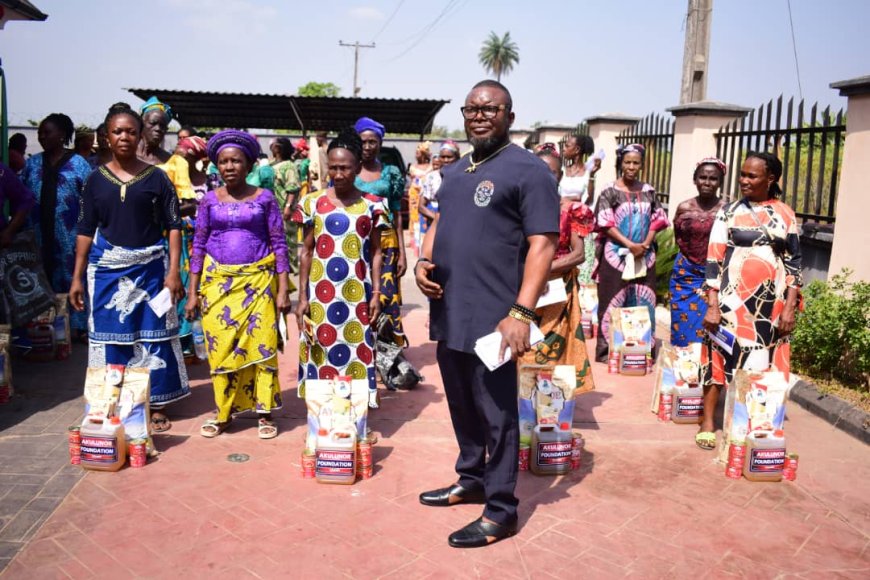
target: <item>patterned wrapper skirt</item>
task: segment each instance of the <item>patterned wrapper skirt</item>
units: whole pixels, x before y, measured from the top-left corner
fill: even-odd
[[[277,346],[278,325],[275,299],[277,284],[274,253],[256,262],[239,265],[223,265],[206,255],[200,287],[202,321],[218,413],[217,421],[226,422],[234,414],[246,411],[266,413],[281,407],[282,401],[278,377]]]
[[[670,281],[670,289],[671,297],[670,302],[671,318],[670,341],[672,345],[684,347],[692,343],[702,342],[707,335],[702,325],[703,318],[706,314],[707,306],[702,287],[705,280],[705,265],[692,263],[681,253],[677,253]]]

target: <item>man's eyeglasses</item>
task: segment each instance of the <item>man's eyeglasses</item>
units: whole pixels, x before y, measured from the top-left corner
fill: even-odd
[[[482,113],[483,117],[487,119],[492,119],[496,117],[500,111],[504,111],[508,110],[508,106],[504,104],[501,104],[497,106],[466,106],[460,107],[460,110],[465,119],[471,120],[477,117],[477,115]]]

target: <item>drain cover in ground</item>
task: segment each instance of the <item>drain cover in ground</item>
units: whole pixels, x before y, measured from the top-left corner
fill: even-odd
[[[227,459],[229,462],[233,462],[240,463],[248,461],[250,458],[249,454],[239,453],[228,454]]]

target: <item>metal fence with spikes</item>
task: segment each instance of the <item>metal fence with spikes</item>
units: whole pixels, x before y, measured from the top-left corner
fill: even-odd
[[[646,152],[644,157],[642,179],[655,189],[658,199],[664,204],[668,204],[673,156],[674,132],[674,119],[665,119],[663,115],[651,113],[636,124],[620,133],[617,138],[617,143],[622,146],[634,143],[639,143],[645,146]]]
[[[728,165],[722,192],[727,200],[739,198],[739,183],[740,167],[748,151],[770,152],[778,156],[783,164],[783,174],[780,183],[784,193],[783,200],[791,206],[801,221],[835,223],[836,195],[846,129],[842,108],[832,117],[829,106],[818,115],[818,104],[813,104],[807,115],[803,99],[794,107],[794,98],[790,98],[784,109],[782,95],[775,102],[771,100],[746,116],[722,127],[717,134],[717,156]]]

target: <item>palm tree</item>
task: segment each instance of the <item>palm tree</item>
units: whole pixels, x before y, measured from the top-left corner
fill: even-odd
[[[506,74],[512,70],[515,64],[519,63],[519,54],[517,44],[510,39],[510,32],[506,32],[501,39],[496,33],[491,31],[489,37],[485,40],[479,53],[479,61],[489,74],[495,74],[499,83],[503,73]]]

